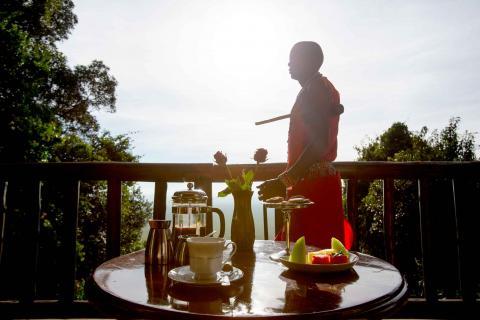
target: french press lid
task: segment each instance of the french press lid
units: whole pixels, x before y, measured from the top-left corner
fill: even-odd
[[[202,190],[192,190],[193,186],[193,183],[189,183],[187,184],[188,190],[181,191],[177,191],[173,194],[172,199],[174,204],[201,204],[206,205],[208,197],[204,191]]]

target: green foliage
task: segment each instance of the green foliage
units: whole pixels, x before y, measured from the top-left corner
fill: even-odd
[[[11,1],[7,0],[0,3],[0,93],[0,135],[4,139],[0,145],[0,156],[3,162],[44,161],[54,161],[49,151],[58,143],[62,134],[70,133],[84,135],[98,132],[98,123],[90,111],[102,109],[113,112],[115,108],[115,91],[116,81],[109,73],[109,69],[100,61],[93,61],[90,65],[69,67],[66,58],[55,46],[55,41],[67,38],[69,31],[77,21],[72,11],[73,3],[65,0],[35,1]]]
[[[414,132],[410,131],[405,123],[397,122],[378,137],[370,141],[367,145],[363,145],[355,148],[359,156],[357,160],[364,161],[469,161],[475,159],[475,138],[473,133],[467,131],[463,134],[458,133],[458,126],[461,118],[455,117],[450,119],[449,124],[439,132],[435,129],[428,138],[428,128],[424,127],[418,132]]]
[[[17,25],[24,30],[33,38],[48,43],[53,43],[57,41],[67,39],[69,33],[77,22],[77,18],[73,12],[74,2],[70,0],[3,0],[0,4],[0,18],[3,20],[8,18],[11,23]]]
[[[142,232],[142,229],[145,225],[146,221],[153,211],[152,203],[147,200],[143,196],[140,189],[134,185],[129,186],[125,184],[122,188],[122,219],[121,242],[121,255],[142,249],[144,246],[140,240]]]
[[[356,148],[359,155],[359,160],[366,161],[466,161],[475,160],[475,136],[468,131],[462,134],[458,133],[459,118],[452,118],[447,126],[440,131],[434,130],[429,136],[427,127],[423,127],[419,132],[413,132],[409,130],[406,124],[397,122],[378,137],[372,140],[367,144]],[[422,266],[420,258],[420,242],[418,210],[418,196],[417,181],[407,180],[394,180],[394,193],[395,247],[400,269],[407,274],[412,294],[421,296],[422,278],[421,272]],[[380,257],[384,256],[384,248],[377,245],[383,242],[384,237],[383,222],[383,183],[379,181],[368,182],[364,181],[358,187],[362,191],[359,212],[357,237],[359,250],[373,254]],[[449,188],[449,181],[437,180],[430,188],[443,192]],[[449,198],[448,193],[443,198]],[[444,219],[438,216],[437,220]]]
[[[228,186],[223,190],[217,193],[219,197],[225,197],[233,192],[244,191],[251,191],[252,186],[255,174],[260,164],[266,162],[267,160],[268,151],[264,148],[258,148],[255,152],[253,158],[256,163],[255,170],[247,170],[249,171],[242,170],[241,176],[233,178],[229,168],[226,164],[227,162],[227,156],[223,153],[221,151],[217,151],[214,155],[215,162],[220,166],[224,167],[228,173],[230,179],[226,179],[225,182]]]
[[[138,157],[132,154],[130,137],[126,135],[112,135],[108,132],[101,132],[93,111],[103,110],[114,113],[116,100],[115,91],[117,82],[103,62],[96,59],[87,65],[68,66],[66,56],[57,50],[56,41],[67,39],[70,32],[77,22],[77,18],[73,12],[73,0],[1,0],[0,8],[0,161],[5,162],[115,161],[138,161]],[[79,216],[77,236],[78,286],[82,287],[92,270],[105,259],[107,186],[105,181],[82,181],[80,187]],[[62,230],[64,213],[62,208],[63,192],[61,186],[46,182],[43,189],[42,200],[40,262],[39,275],[43,282],[39,284],[39,293],[55,298],[57,288],[55,284],[62,243]],[[122,253],[141,248],[141,230],[152,210],[152,205],[142,195],[139,188],[133,183],[123,183],[122,188],[122,222],[121,239]],[[9,184],[9,193],[12,201],[9,209],[12,214],[9,227],[12,239],[21,240],[18,231],[22,222],[20,215],[24,204],[21,200],[22,187]],[[83,292],[77,292],[77,297],[84,297]]]
[[[249,171],[242,170],[242,175],[238,178],[234,178],[225,180],[227,187],[223,190],[217,193],[219,197],[224,197],[232,193],[233,192],[240,191],[244,191],[251,190],[252,185],[253,183],[254,175],[254,171],[252,170],[247,170]]]
[[[82,181],[79,208],[79,216],[77,237],[83,246],[82,253],[85,257],[85,263],[80,265],[78,271],[80,278],[87,278],[94,268],[104,260],[106,247],[107,185],[105,181]],[[58,144],[54,152],[56,158],[68,161],[113,161],[128,162],[137,161],[137,157],[133,156],[130,151],[131,147],[131,141],[129,137],[124,135],[112,136],[107,131],[99,135],[92,135],[85,141],[74,135],[64,135],[63,144]],[[144,198],[139,187],[129,181],[122,184],[121,253],[127,253],[142,248],[141,237],[141,231],[152,211],[152,204]]]

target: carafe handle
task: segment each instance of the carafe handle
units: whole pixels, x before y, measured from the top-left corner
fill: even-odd
[[[213,207],[209,207],[209,211],[217,214],[219,218],[220,222],[220,230],[218,238],[219,237],[224,237],[225,229],[225,220],[224,213],[218,208]]]

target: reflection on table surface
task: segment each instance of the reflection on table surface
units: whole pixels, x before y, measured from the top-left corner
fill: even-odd
[[[237,284],[225,287],[220,286],[212,288],[196,287],[172,282],[167,275],[170,268],[144,266],[144,252],[140,251],[110,260],[100,266],[94,274],[94,279],[99,289],[105,293],[120,299],[132,310],[138,305],[143,310],[147,309],[153,312],[188,312],[192,314],[236,316],[272,316],[316,313],[323,314],[348,314],[352,309],[361,310],[378,309],[378,304],[401,298],[405,295],[406,285],[397,269],[384,261],[367,255],[359,254],[360,260],[352,269],[339,273],[315,274],[297,273],[289,270],[280,263],[269,259],[270,254],[283,248],[284,244],[272,241],[256,241],[254,253],[237,253],[232,260],[233,265],[243,270],[245,278]]]

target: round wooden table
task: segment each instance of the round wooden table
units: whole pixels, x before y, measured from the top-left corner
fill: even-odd
[[[256,240],[254,253],[237,253],[233,259],[233,265],[244,271],[243,280],[230,286],[213,288],[195,287],[174,283],[166,276],[169,268],[145,266],[143,250],[109,260],[98,267],[93,274],[94,285],[92,292],[92,302],[111,313],[127,318],[202,318],[332,318],[380,318],[392,312],[407,300],[407,284],[398,270],[390,264],[382,260],[365,254],[357,253],[360,259],[353,269],[341,273],[315,274],[296,273],[289,270],[280,263],[269,259],[269,255],[285,248],[285,242],[266,241]]]

